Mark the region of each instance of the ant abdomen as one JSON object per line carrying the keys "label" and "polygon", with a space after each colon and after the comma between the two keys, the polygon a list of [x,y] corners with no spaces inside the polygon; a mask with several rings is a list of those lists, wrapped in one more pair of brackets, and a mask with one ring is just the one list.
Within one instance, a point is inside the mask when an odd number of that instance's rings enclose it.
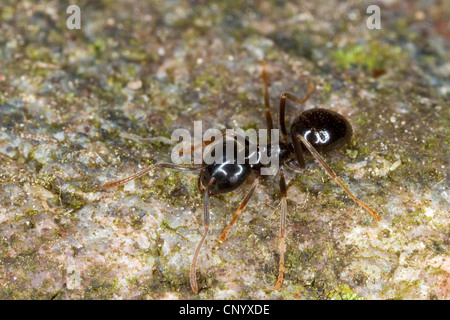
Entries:
{"label": "ant abdomen", "polygon": [[[291,135],[299,134],[309,141],[312,146],[319,152],[326,152],[338,149],[349,143],[352,135],[352,128],[349,122],[340,114],[328,109],[318,108],[314,108],[305,111],[295,119],[291,127]],[[303,151],[308,149],[302,144]]]}

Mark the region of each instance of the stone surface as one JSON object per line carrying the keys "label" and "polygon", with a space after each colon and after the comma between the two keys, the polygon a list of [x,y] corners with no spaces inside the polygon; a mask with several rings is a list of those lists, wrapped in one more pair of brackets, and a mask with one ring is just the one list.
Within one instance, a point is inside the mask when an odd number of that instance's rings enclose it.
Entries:
{"label": "stone surface", "polygon": [[[450,288],[448,160],[449,156],[450,34],[448,2],[442,1],[381,1],[381,30],[371,30],[366,27],[368,1],[235,1],[78,1],[82,16],[81,30],[68,30],[66,7],[60,1],[5,1],[0,6],[0,299],[395,299],[449,299]],[[170,160],[172,130],[179,128],[193,129],[193,120],[202,120],[205,128],[261,128],[265,127],[261,62],[267,61],[270,80],[270,99],[275,120],[280,92],[288,91],[303,97],[310,82],[317,87],[306,107],[321,106],[336,110],[348,118],[354,129],[353,144],[324,158],[359,197],[377,210],[384,220],[378,224],[342,192],[311,157],[304,172],[285,172],[289,184],[285,281],[279,293],[272,290],[278,273],[279,178],[266,178],[222,245],[217,240],[250,185],[230,194],[211,198],[212,228],[198,261],[199,295],[193,295],[189,285],[189,266],[202,229],[202,203],[195,174],[161,169],[115,190],[101,190],[102,183],[126,176],[151,163]],[[303,108],[290,102],[287,114],[290,122]]]}

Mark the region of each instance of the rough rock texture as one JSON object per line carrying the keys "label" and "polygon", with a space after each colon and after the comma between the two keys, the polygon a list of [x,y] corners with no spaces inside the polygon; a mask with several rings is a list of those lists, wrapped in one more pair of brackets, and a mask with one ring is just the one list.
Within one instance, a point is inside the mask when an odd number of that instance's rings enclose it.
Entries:
{"label": "rough rock texture", "polygon": [[[450,287],[448,162],[449,158],[450,33],[448,1],[376,1],[381,9],[381,30],[371,30],[366,27],[368,1],[194,1],[77,1],[81,9],[81,30],[67,30],[65,1],[24,1],[2,0],[0,12],[0,299],[236,299],[449,299]],[[267,61],[270,80],[270,100],[276,120],[279,94],[287,90],[303,97],[310,82],[317,88],[305,107],[323,106],[344,114],[354,126],[353,144],[324,158],[358,196],[379,211],[384,221],[377,224],[370,215],[352,202],[311,157],[304,172],[285,172],[289,184],[285,283],[279,292],[272,291],[278,271],[279,190],[277,177],[265,178],[223,245],[216,241],[250,185],[230,194],[211,198],[212,229],[200,255],[198,270],[200,293],[194,296],[189,285],[189,266],[202,229],[202,200],[197,190],[197,175],[161,169],[127,185],[106,191],[100,188],[103,183],[132,174],[140,167],[160,161],[170,161],[171,133],[175,128],[193,129],[193,120],[202,120],[205,128],[261,128],[265,127],[261,62]],[[287,114],[290,122],[303,108],[290,102]]]}

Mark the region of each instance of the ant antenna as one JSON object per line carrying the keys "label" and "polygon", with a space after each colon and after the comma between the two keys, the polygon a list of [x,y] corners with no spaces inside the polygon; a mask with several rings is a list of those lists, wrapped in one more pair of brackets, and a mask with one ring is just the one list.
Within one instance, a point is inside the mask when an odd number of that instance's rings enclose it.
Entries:
{"label": "ant antenna", "polygon": [[102,186],[102,188],[106,189],[111,188],[125,184],[140,177],[144,175],[153,169],[157,167],[162,168],[168,168],[177,170],[188,171],[198,171],[202,169],[203,167],[202,165],[192,166],[184,166],[176,165],[169,163],[157,163],[146,168],[130,176],[123,179],[112,182],[107,183]]}
{"label": "ant antenna", "polygon": [[192,290],[196,295],[198,292],[198,288],[196,274],[196,266],[199,253],[208,233],[210,224],[210,218],[208,206],[209,206],[209,192],[210,188],[216,179],[213,176],[209,181],[208,185],[206,187],[204,194],[204,231],[201,239],[196,248],[191,265],[190,270],[190,282]]}
{"label": "ant antenna", "polygon": [[278,291],[282,285],[284,272],[284,266],[285,244],[285,230],[286,226],[287,206],[287,188],[284,176],[284,172],[281,168],[279,172],[280,180],[279,184],[281,196],[281,214],[280,218],[279,241],[280,241],[279,246],[280,255],[279,262],[279,272],[277,281],[274,290]]}

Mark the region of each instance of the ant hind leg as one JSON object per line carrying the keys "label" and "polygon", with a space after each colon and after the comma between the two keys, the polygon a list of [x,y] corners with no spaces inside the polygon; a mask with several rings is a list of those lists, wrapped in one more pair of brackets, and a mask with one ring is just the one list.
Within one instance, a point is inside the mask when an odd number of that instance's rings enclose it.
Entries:
{"label": "ant hind leg", "polygon": [[309,151],[325,170],[332,179],[348,194],[353,201],[357,203],[366,210],[371,213],[378,222],[382,220],[378,213],[365,203],[352,194],[346,186],[340,177],[336,175],[336,173],[329,167],[325,161],[313,146],[300,134],[296,134],[293,140],[300,139],[302,143],[306,146]]}

